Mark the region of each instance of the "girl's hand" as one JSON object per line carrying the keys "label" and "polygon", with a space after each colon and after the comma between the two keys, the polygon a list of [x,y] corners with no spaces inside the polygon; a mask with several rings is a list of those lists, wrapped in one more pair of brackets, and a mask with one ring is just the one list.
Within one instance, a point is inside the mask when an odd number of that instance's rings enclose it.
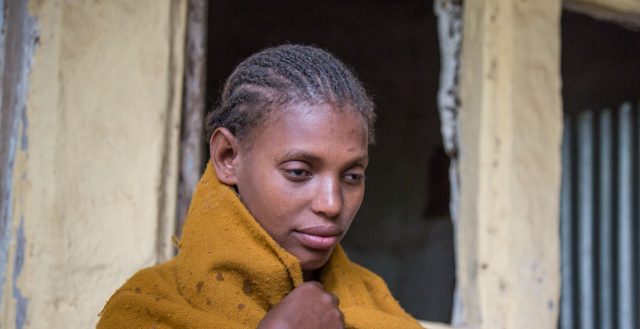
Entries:
{"label": "girl's hand", "polygon": [[280,303],[270,310],[260,323],[257,329],[344,329],[344,318],[343,314],[338,307],[339,303],[339,299],[334,295],[325,291],[323,287],[319,282],[311,281],[303,284],[296,288],[283,299]]}

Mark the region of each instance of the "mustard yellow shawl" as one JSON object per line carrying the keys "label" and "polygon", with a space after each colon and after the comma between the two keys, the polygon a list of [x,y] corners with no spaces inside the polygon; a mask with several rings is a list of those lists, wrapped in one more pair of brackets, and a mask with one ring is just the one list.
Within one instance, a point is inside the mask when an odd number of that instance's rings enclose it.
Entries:
{"label": "mustard yellow shawl", "polygon": [[[212,167],[208,167],[196,189],[184,228],[179,254],[169,262],[142,270],[129,279],[109,300],[103,310],[97,328],[103,329],[118,328],[208,328],[255,328],[268,311],[293,289],[303,283],[302,271],[298,260],[278,245],[259,225],[244,206],[231,188],[219,182]],[[383,280],[374,274],[349,260],[339,245],[321,272],[320,279],[326,290],[338,296],[340,300],[340,307],[344,314],[347,328],[368,329],[402,329],[421,328],[420,324],[403,310],[392,296]]]}

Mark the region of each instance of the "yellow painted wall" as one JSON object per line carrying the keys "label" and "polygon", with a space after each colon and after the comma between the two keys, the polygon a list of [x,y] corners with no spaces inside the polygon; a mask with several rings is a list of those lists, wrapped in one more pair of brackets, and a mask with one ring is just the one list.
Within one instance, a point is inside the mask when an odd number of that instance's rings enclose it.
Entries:
{"label": "yellow painted wall", "polygon": [[[0,306],[0,328],[74,328],[92,328],[106,299],[136,270],[167,258],[175,210],[176,173],[186,1],[172,0],[143,0],[77,1],[31,0],[28,11],[36,18],[39,42],[35,51],[28,83],[26,119],[20,128],[26,135],[25,148],[17,151],[14,168],[12,233],[7,273],[19,273],[15,280],[8,274]],[[18,306],[11,292],[15,288],[27,302]],[[24,314],[24,322],[15,321]],[[22,264],[15,260],[24,257]]]}

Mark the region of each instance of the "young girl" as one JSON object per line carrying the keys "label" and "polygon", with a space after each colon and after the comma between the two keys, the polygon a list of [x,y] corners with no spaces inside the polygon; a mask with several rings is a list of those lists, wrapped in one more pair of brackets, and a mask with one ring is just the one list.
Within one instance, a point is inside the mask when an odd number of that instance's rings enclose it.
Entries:
{"label": "young girl", "polygon": [[374,105],[359,82],[341,62],[325,51],[307,46],[285,45],[264,50],[250,57],[240,64],[226,81],[220,104],[207,118],[210,147],[209,164],[195,192],[185,225],[178,255],[169,262],[140,271],[112,296],[103,310],[98,328],[359,328],[402,329],[421,328],[417,321],[402,310],[380,277],[349,261],[339,244],[357,213],[364,195],[364,173],[368,163],[368,146],[373,140]]}

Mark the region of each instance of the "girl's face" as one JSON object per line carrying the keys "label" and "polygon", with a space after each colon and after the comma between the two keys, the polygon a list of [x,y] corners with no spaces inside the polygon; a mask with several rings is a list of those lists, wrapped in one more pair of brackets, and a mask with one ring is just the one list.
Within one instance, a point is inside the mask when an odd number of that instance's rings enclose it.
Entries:
{"label": "girl's face", "polygon": [[366,126],[358,114],[348,110],[340,111],[330,104],[313,105],[295,105],[282,112],[274,111],[271,118],[248,137],[248,144],[239,146],[236,164],[236,183],[242,201],[259,223],[279,245],[298,258],[305,272],[313,271],[323,266],[338,243],[346,233],[362,202],[365,188],[364,174],[368,161],[368,139]]}

